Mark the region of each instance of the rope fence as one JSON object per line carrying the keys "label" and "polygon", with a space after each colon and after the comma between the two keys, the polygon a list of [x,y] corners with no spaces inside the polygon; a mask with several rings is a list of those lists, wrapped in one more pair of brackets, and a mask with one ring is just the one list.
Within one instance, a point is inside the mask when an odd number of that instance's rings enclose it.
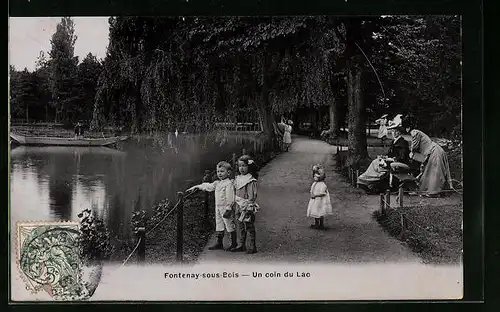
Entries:
{"label": "rope fence", "polygon": [[[399,214],[399,223],[398,225],[400,230],[399,235],[401,236],[405,234],[409,227],[411,225],[423,231],[429,231],[425,228],[419,224],[407,217],[407,213],[411,208],[413,206],[408,206],[404,207],[403,202],[402,192],[400,187],[400,192],[391,192],[388,190],[384,193],[380,193],[380,203],[379,212],[381,216],[386,216],[389,211]],[[391,195],[395,195],[393,194],[397,194],[396,201],[397,205],[391,204]],[[462,213],[462,209],[452,208],[446,208],[449,209]],[[449,217],[443,214],[437,217]],[[390,227],[394,228],[394,220],[390,226]],[[433,213],[436,215],[438,210],[434,210]],[[391,222],[390,220],[385,222]]]}
{"label": "rope fence", "polygon": [[[137,252],[138,260],[139,264],[145,262],[146,239],[151,238],[150,234],[162,224],[175,212],[177,212],[177,219],[176,226],[177,230],[176,241],[176,259],[178,263],[183,261],[183,249],[184,242],[183,238],[184,224],[183,216],[184,210],[184,201],[188,199],[198,192],[197,189],[186,194],[186,191],[177,193],[178,200],[174,206],[153,226],[148,231],[144,226],[138,227],[134,231],[137,237],[137,241],[134,247],[130,253],[119,267],[120,268],[124,266],[129,261],[133,255]],[[203,203],[204,209],[204,220],[205,224],[208,224],[209,216],[209,206],[210,196],[209,192],[204,192],[204,199]],[[202,179],[202,182],[210,183],[216,173],[216,169],[214,170],[206,170]],[[231,158],[225,161],[231,164],[233,168],[237,168],[237,158],[236,153],[232,153]],[[247,151],[244,147],[242,150],[242,155],[246,155]]]}
{"label": "rope fence", "polygon": [[[134,248],[125,260],[120,267],[124,266],[130,259],[133,254],[137,252],[139,262],[145,262],[145,249],[146,239],[159,226],[175,212],[177,212],[177,226],[176,258],[178,262],[183,262],[183,221],[184,201],[198,192],[196,190],[187,194],[180,192],[177,193],[178,199],[177,203],[150,229],[146,231],[146,227],[139,227],[136,229],[137,241]],[[403,190],[404,183],[400,183],[398,190],[392,192],[388,190],[384,193],[380,195],[380,213],[384,216],[389,209],[397,212],[400,216],[400,222],[401,233],[404,233],[410,223],[411,224],[422,229],[422,227],[407,218],[405,214],[400,208],[404,208],[404,195],[417,194],[426,194],[427,192]],[[350,184],[357,188],[357,179],[359,175],[359,169],[354,169],[349,167],[347,171],[347,177]],[[204,221],[207,225],[209,218],[209,206],[210,196],[209,192],[204,192],[204,199],[203,203],[204,209]],[[216,174],[216,170],[205,170],[202,182],[210,183]],[[237,167],[237,160],[236,153],[233,153],[231,158],[227,160],[233,167],[235,171]],[[391,205],[391,195],[397,195],[396,200],[397,206]],[[442,192],[456,192],[461,194],[456,188],[449,190],[445,190]],[[341,146],[337,146],[337,154],[344,148]],[[247,149],[242,149],[242,155],[247,154]],[[460,181],[454,180],[457,184],[462,185]]]}
{"label": "rope fence", "polygon": [[136,251],[141,243],[143,243],[143,241],[142,237],[140,237],[133,250],[132,251],[125,260],[120,266],[121,267],[123,267],[128,261],[131,257]]}

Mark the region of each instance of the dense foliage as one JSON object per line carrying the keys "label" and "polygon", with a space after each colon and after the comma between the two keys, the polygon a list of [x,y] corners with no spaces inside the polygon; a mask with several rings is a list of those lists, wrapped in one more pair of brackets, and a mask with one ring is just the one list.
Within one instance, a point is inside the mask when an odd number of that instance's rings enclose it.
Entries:
{"label": "dense foliage", "polygon": [[31,73],[26,68],[20,72],[10,65],[10,69],[11,117],[16,120],[22,120],[27,122],[36,121],[52,121],[64,123],[73,123],[79,120],[90,120],[93,112],[97,81],[101,74],[102,64],[90,52],[80,64],[78,58],[74,56],[74,45],[77,39],[75,34],[73,21],[69,18],[63,18],[59,24],[51,40],[51,48],[47,57],[42,50],[38,59],[36,69]]}
{"label": "dense foliage", "polygon": [[78,238],[79,249],[81,258],[84,263],[91,263],[109,259],[113,251],[113,247],[110,242],[110,234],[103,220],[92,211],[89,209],[84,209],[78,216],[80,219],[80,227],[79,225],[80,234]]}
{"label": "dense foliage", "polygon": [[320,131],[329,126],[335,136],[342,125],[349,126],[350,149],[361,158],[366,154],[365,124],[377,119],[381,114],[411,114],[419,121],[418,128],[434,136],[461,136],[461,47],[460,18],[453,16],[316,17],[297,16],[293,17],[179,17],[163,18],[113,17],[109,19],[110,37],[106,58],[101,62],[90,54],[79,64],[72,51],[76,38],[71,19],[63,17],[52,39],[52,48],[47,61],[43,55],[35,72],[17,71],[11,67],[11,113],[14,118],[73,122],[79,119],[91,120],[92,129],[114,126],[124,127],[132,132],[173,131],[209,131],[217,121],[259,121],[268,137],[278,134],[277,121],[282,114],[298,123],[309,122]]}

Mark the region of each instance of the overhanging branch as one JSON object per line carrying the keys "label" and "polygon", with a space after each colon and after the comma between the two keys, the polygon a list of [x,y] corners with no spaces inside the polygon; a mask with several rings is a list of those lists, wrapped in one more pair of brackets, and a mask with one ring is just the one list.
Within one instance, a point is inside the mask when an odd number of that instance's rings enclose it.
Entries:
{"label": "overhanging branch", "polygon": [[359,49],[364,56],[367,61],[372,69],[374,73],[375,74],[381,88],[382,92],[384,96],[384,98],[386,97],[385,92],[380,79],[375,69],[365,53],[359,45],[355,42],[356,47]]}

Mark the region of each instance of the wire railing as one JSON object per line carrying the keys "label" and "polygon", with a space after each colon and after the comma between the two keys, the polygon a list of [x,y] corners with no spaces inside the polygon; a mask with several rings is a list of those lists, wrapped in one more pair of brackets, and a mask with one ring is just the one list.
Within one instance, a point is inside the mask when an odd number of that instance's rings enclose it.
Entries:
{"label": "wire railing", "polygon": [[[380,208],[377,213],[382,217],[386,217],[390,213],[396,213],[398,217],[394,218],[384,218],[384,222],[389,223],[385,225],[394,232],[394,229],[399,229],[399,233],[396,233],[397,236],[402,237],[409,231],[412,226],[422,232],[429,231],[429,226],[423,226],[414,221],[408,217],[408,213],[411,212],[411,208],[417,207],[415,206],[411,206],[403,207],[401,202],[398,197],[395,202],[399,205],[391,205],[391,192],[387,191],[385,194],[383,193],[380,194]],[[455,211],[457,213],[462,214],[463,210],[458,208],[446,207],[447,210]],[[449,218],[449,214],[441,214],[437,217]],[[433,209],[433,213],[436,214],[436,209]]]}
{"label": "wire railing", "polygon": [[[153,226],[148,231],[144,226],[138,227],[134,230],[137,236],[137,241],[135,244],[133,249],[119,267],[124,267],[136,252],[138,256],[138,259],[140,263],[145,261],[145,248],[146,240],[150,234],[151,234],[175,212],[177,212],[177,220],[176,225],[177,229],[176,246],[176,259],[179,263],[183,261],[183,221],[184,201],[199,192],[196,190],[188,192],[184,191],[177,193],[178,200],[174,206]],[[209,217],[209,199],[210,201],[209,192],[204,191],[204,220],[206,224]],[[217,170],[206,170],[201,182],[211,182]],[[228,163],[232,164],[233,168],[237,168],[237,158],[236,153],[232,153],[231,158],[226,160]],[[242,155],[247,154],[247,150],[243,147],[242,151]]]}
{"label": "wire railing", "polygon": [[129,260],[136,251],[142,242],[142,238],[139,238],[139,239],[132,251],[123,262],[120,266],[121,267],[123,267]]}

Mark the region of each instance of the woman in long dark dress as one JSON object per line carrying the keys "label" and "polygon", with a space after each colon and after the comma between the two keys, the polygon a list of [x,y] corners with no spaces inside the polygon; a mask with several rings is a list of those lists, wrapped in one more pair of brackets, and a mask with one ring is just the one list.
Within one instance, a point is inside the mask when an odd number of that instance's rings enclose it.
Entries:
{"label": "woman in long dark dress", "polygon": [[416,155],[420,155],[422,162],[422,169],[418,179],[420,191],[429,196],[438,195],[443,189],[448,187],[451,188],[451,176],[448,159],[446,153],[441,146],[434,142],[424,132],[414,129],[410,131],[410,133],[412,138],[410,150],[410,157],[415,158],[420,158]]}

